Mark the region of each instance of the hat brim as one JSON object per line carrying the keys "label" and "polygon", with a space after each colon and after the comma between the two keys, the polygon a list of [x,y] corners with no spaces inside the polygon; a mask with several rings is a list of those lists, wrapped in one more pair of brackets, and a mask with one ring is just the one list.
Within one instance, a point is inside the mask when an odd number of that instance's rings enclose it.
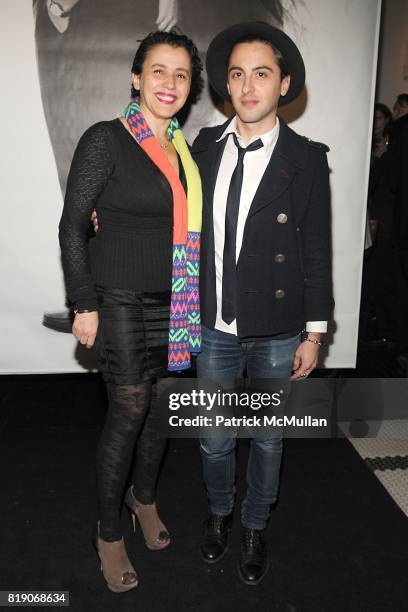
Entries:
{"label": "hat brim", "polygon": [[247,37],[259,37],[268,41],[281,52],[287,66],[290,77],[290,85],[287,93],[279,99],[279,106],[283,106],[291,102],[298,97],[303,89],[305,81],[305,66],[299,49],[289,36],[279,29],[266,23],[248,22],[233,25],[219,33],[211,42],[207,51],[206,66],[209,81],[212,87],[223,99],[231,101],[227,88],[228,72],[227,62],[234,45]]}

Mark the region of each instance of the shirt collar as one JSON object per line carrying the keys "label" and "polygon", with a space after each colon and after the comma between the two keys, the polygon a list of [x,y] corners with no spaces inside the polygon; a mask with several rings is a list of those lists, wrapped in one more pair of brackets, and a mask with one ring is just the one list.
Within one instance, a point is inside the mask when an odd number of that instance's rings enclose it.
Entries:
{"label": "shirt collar", "polygon": [[245,147],[247,146],[259,138],[263,144],[263,148],[259,150],[264,152],[265,156],[270,156],[273,149],[275,145],[279,135],[280,125],[278,115],[276,118],[276,122],[274,127],[269,131],[263,134],[258,135],[251,137],[250,141],[246,145],[243,141],[237,130],[236,123],[236,116],[234,116],[226,128],[223,133],[216,141],[219,142],[231,134],[235,133],[238,139],[240,146]]}

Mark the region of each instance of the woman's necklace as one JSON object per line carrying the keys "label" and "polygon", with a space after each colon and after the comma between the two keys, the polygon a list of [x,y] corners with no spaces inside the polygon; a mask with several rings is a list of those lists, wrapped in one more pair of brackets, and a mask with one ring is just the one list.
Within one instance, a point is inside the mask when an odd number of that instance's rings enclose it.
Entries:
{"label": "woman's necklace", "polygon": [[168,146],[170,143],[170,142],[168,139],[167,142],[164,144],[163,144],[159,142],[161,148],[165,150]]}

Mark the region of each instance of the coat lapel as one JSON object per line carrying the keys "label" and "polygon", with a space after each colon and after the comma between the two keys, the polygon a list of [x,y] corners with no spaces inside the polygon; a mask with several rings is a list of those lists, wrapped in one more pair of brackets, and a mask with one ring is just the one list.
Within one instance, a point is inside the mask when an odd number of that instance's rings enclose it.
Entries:
{"label": "coat lapel", "polygon": [[292,134],[294,134],[280,118],[280,127],[279,136],[270,160],[258,187],[251,205],[248,216],[252,216],[260,210],[271,203],[282,195],[290,186],[294,178],[298,168],[302,168],[306,166],[306,149],[302,147],[299,150],[299,144],[293,142]]}
{"label": "coat lapel", "polygon": [[230,121],[229,119],[227,122],[217,127],[219,129],[209,129],[208,132],[198,136],[192,147],[192,154],[199,167],[201,176],[205,191],[210,197],[206,199],[211,200],[211,208],[219,167],[226,142],[226,138],[219,142],[217,141],[223,133]]}

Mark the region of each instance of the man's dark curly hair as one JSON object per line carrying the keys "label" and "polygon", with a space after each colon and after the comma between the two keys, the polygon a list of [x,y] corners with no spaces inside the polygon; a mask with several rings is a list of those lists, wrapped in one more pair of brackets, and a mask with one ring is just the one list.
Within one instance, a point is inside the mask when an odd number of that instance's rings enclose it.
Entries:
{"label": "man's dark curly hair", "polygon": [[[141,41],[134,58],[131,71],[135,74],[140,75],[143,69],[143,65],[148,52],[154,47],[162,44],[169,45],[175,48],[185,48],[190,57],[192,67],[191,82],[191,87],[189,97],[189,102],[194,103],[202,89],[203,85],[203,80],[201,74],[203,67],[198,51],[192,40],[183,34],[180,34],[173,29],[169,32],[159,31],[151,32]],[[132,85],[131,92],[132,97],[140,94]]]}

